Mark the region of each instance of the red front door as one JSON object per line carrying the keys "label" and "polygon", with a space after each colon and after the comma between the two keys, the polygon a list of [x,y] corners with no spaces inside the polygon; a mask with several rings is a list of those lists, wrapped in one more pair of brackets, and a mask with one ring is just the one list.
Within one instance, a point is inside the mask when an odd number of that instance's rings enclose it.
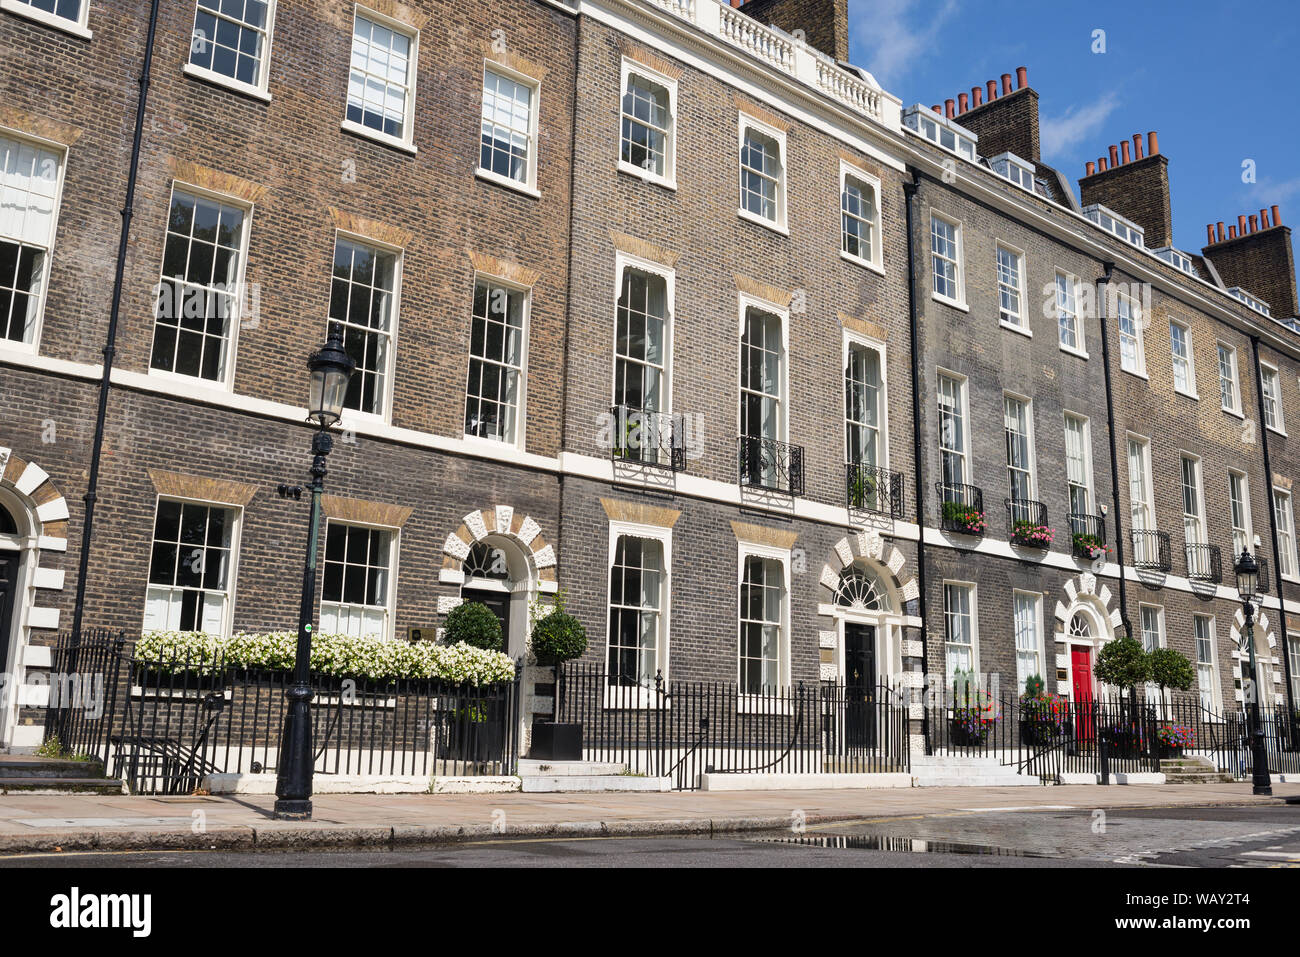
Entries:
{"label": "red front door", "polygon": [[1071,654],[1073,689],[1072,697],[1076,718],[1076,734],[1081,741],[1091,740],[1093,727],[1091,708],[1093,700],[1092,659],[1091,648],[1072,645]]}

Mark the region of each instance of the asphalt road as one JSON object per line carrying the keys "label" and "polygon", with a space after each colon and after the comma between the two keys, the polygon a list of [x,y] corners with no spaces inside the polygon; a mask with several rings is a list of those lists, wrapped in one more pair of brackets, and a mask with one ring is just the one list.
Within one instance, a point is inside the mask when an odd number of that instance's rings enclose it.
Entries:
{"label": "asphalt road", "polygon": [[319,850],[276,852],[136,852],[17,855],[0,858],[0,868],[85,867],[167,868],[230,867],[541,868],[545,867],[754,868],[778,867],[1017,868],[1174,866],[1179,867],[1300,867],[1300,806],[1257,806],[1233,808],[1186,808],[1097,811],[1085,808],[975,810],[814,826],[799,834],[786,831],[724,837],[642,838],[525,839],[394,850]]}

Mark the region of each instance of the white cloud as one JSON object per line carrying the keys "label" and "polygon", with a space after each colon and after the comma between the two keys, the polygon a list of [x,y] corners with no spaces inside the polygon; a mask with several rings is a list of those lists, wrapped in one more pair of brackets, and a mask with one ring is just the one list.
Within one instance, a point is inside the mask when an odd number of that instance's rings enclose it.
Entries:
{"label": "white cloud", "polygon": [[1108,93],[1094,103],[1084,106],[1071,106],[1058,117],[1043,117],[1040,122],[1041,153],[1054,160],[1070,149],[1091,139],[1093,134],[1101,127],[1119,105],[1118,97],[1113,93]]}
{"label": "white cloud", "polygon": [[939,53],[938,37],[949,19],[957,10],[958,0],[945,0],[938,10],[917,0],[857,0],[850,3],[851,36],[855,38],[859,53],[853,60],[871,73],[887,90],[902,85],[902,79],[925,57]]}

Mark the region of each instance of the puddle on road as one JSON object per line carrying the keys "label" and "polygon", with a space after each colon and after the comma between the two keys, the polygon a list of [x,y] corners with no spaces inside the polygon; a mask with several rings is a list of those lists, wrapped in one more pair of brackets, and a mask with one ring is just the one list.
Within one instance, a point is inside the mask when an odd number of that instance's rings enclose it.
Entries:
{"label": "puddle on road", "polygon": [[749,837],[755,842],[785,844],[836,849],[871,850],[910,853],[937,853],[1026,858],[1044,858],[1052,855],[1004,847],[944,841],[923,840],[903,837],[870,835],[834,835],[776,836]]}

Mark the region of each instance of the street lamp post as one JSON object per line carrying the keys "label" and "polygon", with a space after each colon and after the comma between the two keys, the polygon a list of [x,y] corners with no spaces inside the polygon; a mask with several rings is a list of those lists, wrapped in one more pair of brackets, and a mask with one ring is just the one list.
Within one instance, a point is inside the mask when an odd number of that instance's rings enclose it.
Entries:
{"label": "street lamp post", "polygon": [[319,532],[320,503],[326,469],[325,461],[334,444],[328,429],[340,420],[348,384],[356,363],[345,353],[339,331],[333,328],[325,345],[307,361],[311,376],[308,420],[318,428],[312,439],[311,500],[307,553],[302,585],[297,646],[293,682],[287,694],[289,702],[282,735],[277,774],[277,797],[274,807],[274,818],[289,820],[310,820],[312,811],[311,803],[313,764],[309,676]]}
{"label": "street lamp post", "polygon": [[1239,594],[1243,603],[1245,636],[1248,647],[1251,676],[1248,702],[1253,771],[1253,793],[1257,795],[1272,795],[1267,754],[1259,706],[1260,693],[1253,627],[1254,621],[1254,608],[1253,603],[1258,591],[1259,564],[1246,548],[1234,563]]}

